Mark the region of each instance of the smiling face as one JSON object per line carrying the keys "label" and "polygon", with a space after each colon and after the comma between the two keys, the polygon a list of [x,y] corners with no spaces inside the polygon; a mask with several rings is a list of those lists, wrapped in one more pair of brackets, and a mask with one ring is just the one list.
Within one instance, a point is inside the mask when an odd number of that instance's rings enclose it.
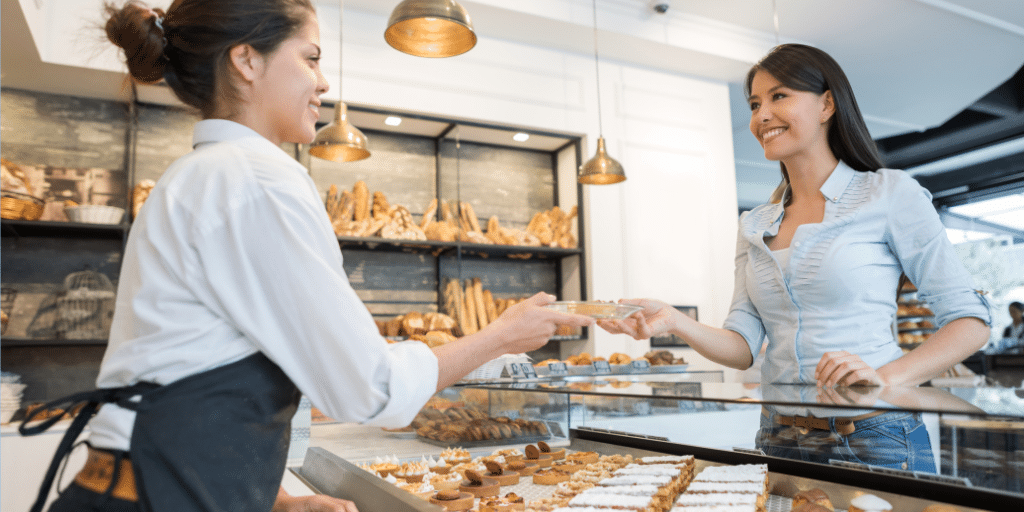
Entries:
{"label": "smiling face", "polygon": [[309,143],[315,138],[315,124],[319,118],[320,95],[325,93],[329,86],[320,69],[320,48],[319,27],[315,14],[310,12],[306,22],[293,36],[286,40],[273,52],[261,58],[262,69],[252,82],[252,104],[258,111],[254,128],[277,145],[284,142]]}
{"label": "smiling face", "polygon": [[751,82],[749,104],[751,111],[750,130],[763,147],[767,160],[784,161],[818,151],[830,151],[827,140],[828,122],[835,111],[829,90],[822,94],[797,90],[787,87],[766,71],[758,71]]}

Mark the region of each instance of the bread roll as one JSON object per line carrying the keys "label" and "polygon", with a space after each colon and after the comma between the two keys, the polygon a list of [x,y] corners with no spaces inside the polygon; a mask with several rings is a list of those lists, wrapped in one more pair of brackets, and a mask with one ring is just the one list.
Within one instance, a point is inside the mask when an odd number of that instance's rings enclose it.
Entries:
{"label": "bread roll", "polygon": [[136,218],[138,215],[140,210],[151,191],[155,186],[155,181],[148,179],[139,182],[133,190],[132,203],[132,218]]}

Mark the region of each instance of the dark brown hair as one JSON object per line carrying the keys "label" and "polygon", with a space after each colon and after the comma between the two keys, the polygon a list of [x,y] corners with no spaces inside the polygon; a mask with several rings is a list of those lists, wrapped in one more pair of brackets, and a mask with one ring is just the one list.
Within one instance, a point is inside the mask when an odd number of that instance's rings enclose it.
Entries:
{"label": "dark brown hair", "polygon": [[141,83],[152,83],[164,79],[179,99],[200,111],[204,118],[214,117],[216,110],[238,99],[228,77],[228,55],[231,48],[245,43],[264,55],[272,53],[283,42],[295,34],[315,10],[310,0],[175,0],[166,12],[158,8],[152,9],[135,0],[130,0],[120,7],[108,2],[104,6],[107,16],[105,28],[109,40],[124,50],[129,72],[133,79]]}
{"label": "dark brown hair", "polygon": [[[748,71],[744,86],[745,96],[750,97],[753,78],[758,71],[765,71],[785,86],[791,89],[819,94],[831,91],[835,107],[835,112],[829,124],[827,136],[830,149],[835,156],[856,171],[869,172],[884,167],[876,145],[870,136],[848,80],[838,63],[824,51],[810,46],[798,44],[784,44],[775,47]],[[780,163],[784,181],[772,196],[772,202],[778,202],[789,183],[785,165]]]}

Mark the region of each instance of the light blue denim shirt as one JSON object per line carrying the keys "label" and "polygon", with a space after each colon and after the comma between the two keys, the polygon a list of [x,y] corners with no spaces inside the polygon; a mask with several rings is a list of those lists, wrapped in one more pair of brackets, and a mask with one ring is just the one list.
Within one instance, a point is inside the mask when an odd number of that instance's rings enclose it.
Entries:
{"label": "light blue denim shirt", "polygon": [[758,354],[766,335],[768,344],[761,372],[762,383],[814,383],[814,370],[825,352],[844,350],[856,354],[876,369],[902,356],[892,327],[897,312],[896,291],[900,274],[905,272],[935,314],[935,324],[941,326],[956,318],[975,317],[991,325],[988,302],[975,290],[972,279],[950,244],[928,192],[902,170],[880,169],[876,172],[857,172],[841,161],[820,189],[827,201],[822,223],[801,225],[792,237],[789,266],[785,275],[764,240],[777,234],[784,215],[783,203],[761,205],[741,216],[737,246],[734,297],[724,327],[745,337],[752,354]]}

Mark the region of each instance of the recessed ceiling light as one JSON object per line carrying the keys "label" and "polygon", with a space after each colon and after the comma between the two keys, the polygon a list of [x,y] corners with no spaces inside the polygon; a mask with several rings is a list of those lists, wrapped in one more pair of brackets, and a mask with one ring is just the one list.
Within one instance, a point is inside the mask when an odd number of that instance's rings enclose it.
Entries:
{"label": "recessed ceiling light", "polygon": [[388,116],[384,121],[386,125],[393,126],[397,126],[401,124],[402,120],[400,117],[392,116]]}
{"label": "recessed ceiling light", "polygon": [[529,134],[521,132],[517,133],[512,137],[514,141],[521,142],[523,142],[529,139]]}

